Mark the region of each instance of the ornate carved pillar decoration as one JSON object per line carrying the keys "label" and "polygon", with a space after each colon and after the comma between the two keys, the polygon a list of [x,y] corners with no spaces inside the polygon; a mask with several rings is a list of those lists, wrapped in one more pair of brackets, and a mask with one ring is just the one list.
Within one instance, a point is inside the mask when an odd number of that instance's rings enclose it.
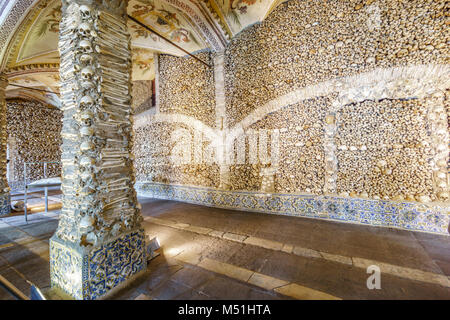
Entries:
{"label": "ornate carved pillar decoration", "polygon": [[134,188],[135,176],[133,172],[131,102],[131,62],[130,39],[126,22],[127,1],[109,0],[63,0],[59,47],[61,59],[60,68],[62,109],[64,113],[62,135],[62,177],[63,205],[59,225],[50,245],[50,264],[52,288],[58,288],[76,299],[96,299],[107,296],[130,281],[146,269],[144,230],[140,227],[142,219]]}
{"label": "ornate carved pillar decoration", "polygon": [[6,86],[8,85],[8,81],[5,75],[0,73],[0,144],[1,142],[0,151],[0,216],[10,214],[10,189],[8,185],[6,174],[7,168],[7,132],[6,123],[7,111],[5,93]]}

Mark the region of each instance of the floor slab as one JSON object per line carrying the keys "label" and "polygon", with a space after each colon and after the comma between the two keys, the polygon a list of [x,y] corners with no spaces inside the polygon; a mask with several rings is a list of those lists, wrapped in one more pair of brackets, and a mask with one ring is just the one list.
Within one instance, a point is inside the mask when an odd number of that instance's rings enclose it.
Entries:
{"label": "floor slab", "polygon": [[[217,209],[170,201],[140,198],[146,233],[151,237],[156,236],[161,244],[160,255],[150,261],[147,272],[131,285],[118,293],[114,298],[135,300],[162,299],[288,299],[330,298],[351,299],[450,299],[450,289],[447,281],[450,269],[450,240],[448,236],[436,235],[384,228],[379,228],[309,219]],[[25,279],[30,280],[43,289],[49,286],[48,240],[56,229],[59,210],[50,214],[30,213],[28,223],[19,215],[0,219],[0,273],[28,295],[30,287]],[[381,267],[381,290],[368,290],[366,283],[369,276],[365,268],[369,262],[378,263]],[[6,294],[0,292],[0,299],[10,299]]]}

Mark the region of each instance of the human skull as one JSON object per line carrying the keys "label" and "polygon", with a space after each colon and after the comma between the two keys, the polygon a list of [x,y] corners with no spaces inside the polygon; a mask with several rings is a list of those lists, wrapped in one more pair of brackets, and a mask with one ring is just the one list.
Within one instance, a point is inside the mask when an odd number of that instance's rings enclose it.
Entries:
{"label": "human skull", "polygon": [[94,174],[88,171],[84,171],[80,176],[82,180],[87,181],[94,179]]}
{"label": "human skull", "polygon": [[444,192],[440,192],[438,195],[438,196],[440,199],[441,200],[445,201],[449,199],[449,195],[448,192],[442,191]]}
{"label": "human skull", "polygon": [[83,22],[85,23],[80,24],[78,28],[78,30],[79,34],[85,37],[89,37],[91,35],[92,27],[89,23]]}
{"label": "human skull", "polygon": [[87,54],[83,54],[80,58],[80,60],[81,62],[91,64],[93,61],[93,57],[91,55]]}
{"label": "human skull", "polygon": [[95,219],[87,215],[81,219],[79,225],[80,231],[85,232],[89,232],[93,230],[94,228],[95,223]]}
{"label": "human skull", "polygon": [[80,101],[80,106],[85,107],[89,107],[93,105],[94,103],[94,101],[92,97],[90,96],[84,96]]}
{"label": "human skull", "polygon": [[86,126],[90,126],[91,122],[91,118],[92,119],[94,115],[93,114],[90,110],[86,110],[81,113],[80,118],[84,125]]}
{"label": "human skull", "polygon": [[86,80],[87,81],[83,81],[81,84],[82,88],[87,89],[92,89],[96,86],[95,85],[92,81]]}
{"label": "human skull", "polygon": [[86,5],[81,5],[79,8],[81,15],[81,16],[83,19],[87,19],[91,17],[91,8]]}
{"label": "human skull", "polygon": [[94,130],[90,127],[82,127],[80,130],[80,134],[84,136],[92,136],[94,134]]}
{"label": "human skull", "polygon": [[92,142],[88,141],[83,141],[85,142],[81,143],[80,147],[81,151],[87,151],[92,150],[96,147],[95,146]]}
{"label": "human skull", "polygon": [[98,243],[99,239],[97,235],[96,235],[94,231],[87,233],[86,236],[85,240],[86,242],[91,244],[95,246]]}
{"label": "human skull", "polygon": [[91,67],[86,67],[81,70],[81,77],[85,80],[89,80],[93,77],[94,73],[94,72]]}
{"label": "human skull", "polygon": [[87,167],[92,166],[95,162],[96,161],[92,158],[90,158],[85,156],[81,158],[80,165],[83,167]]}
{"label": "human skull", "polygon": [[92,53],[93,51],[92,45],[90,41],[86,40],[81,40],[79,44],[79,48],[80,47],[82,52],[87,53]]}

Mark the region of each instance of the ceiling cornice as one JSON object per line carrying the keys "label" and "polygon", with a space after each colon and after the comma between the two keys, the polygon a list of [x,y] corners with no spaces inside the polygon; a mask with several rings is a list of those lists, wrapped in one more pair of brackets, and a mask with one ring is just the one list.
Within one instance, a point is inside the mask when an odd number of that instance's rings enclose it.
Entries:
{"label": "ceiling cornice", "polygon": [[4,70],[4,72],[7,76],[9,78],[15,77],[21,75],[25,75],[34,73],[49,72],[58,72],[59,74],[59,64],[57,63],[41,63],[43,64],[38,64],[22,65],[11,68],[8,68]]}

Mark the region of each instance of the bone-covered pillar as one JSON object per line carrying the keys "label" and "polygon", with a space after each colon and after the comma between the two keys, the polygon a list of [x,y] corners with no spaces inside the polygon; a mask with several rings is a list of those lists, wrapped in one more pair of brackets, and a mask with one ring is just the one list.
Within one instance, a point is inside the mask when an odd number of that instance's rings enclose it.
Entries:
{"label": "bone-covered pillar", "polygon": [[7,166],[7,132],[6,123],[7,111],[5,94],[5,90],[8,83],[7,79],[5,75],[0,73],[0,144],[1,142],[0,151],[0,216],[6,215],[10,213],[11,209],[10,202],[10,189],[8,185],[6,174]]}
{"label": "bone-covered pillar", "polygon": [[131,66],[130,38],[127,28],[127,1],[107,0],[63,0],[59,42],[62,109],[64,113],[62,133],[62,209],[58,228],[50,243],[50,265],[52,289],[58,288],[76,299],[97,299],[109,295],[129,282],[146,269],[144,230],[140,227],[142,219],[134,188],[135,177],[133,172],[131,106],[130,74]]}

